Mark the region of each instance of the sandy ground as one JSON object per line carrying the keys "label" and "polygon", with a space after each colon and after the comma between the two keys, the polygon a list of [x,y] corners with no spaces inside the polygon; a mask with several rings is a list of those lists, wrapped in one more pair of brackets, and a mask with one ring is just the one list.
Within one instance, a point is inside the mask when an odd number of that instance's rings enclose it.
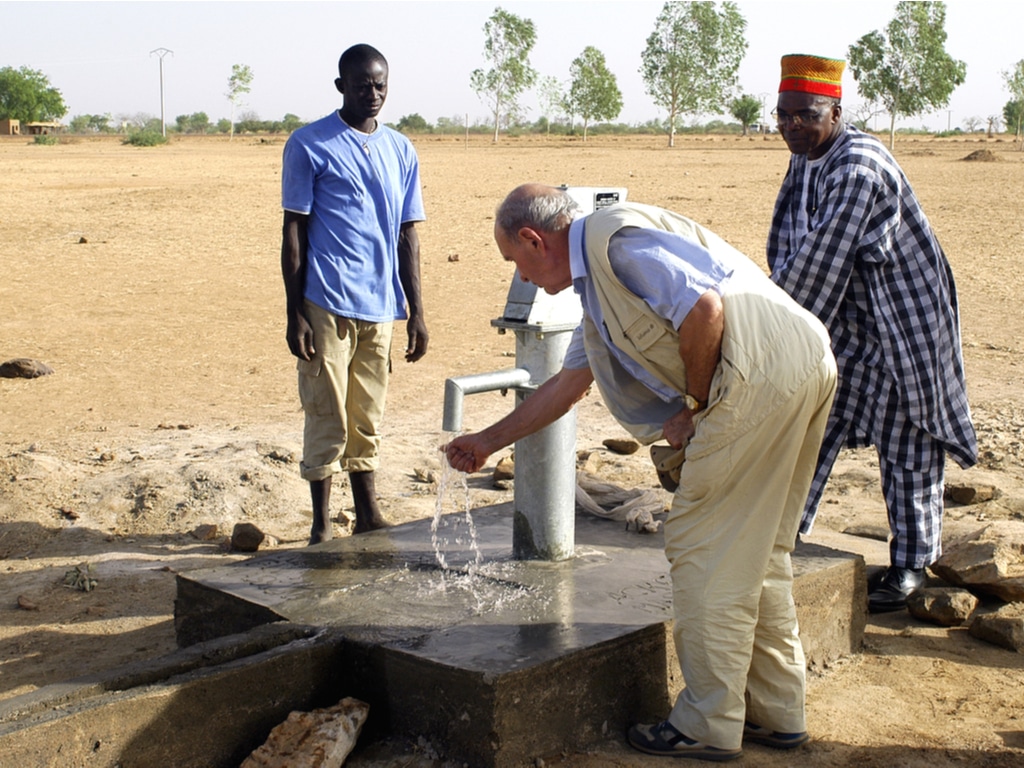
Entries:
{"label": "sandy ground", "polygon": [[[29,356],[53,366],[56,374],[33,380],[0,378],[0,699],[173,650],[174,572],[239,558],[222,547],[235,522],[254,521],[282,547],[303,546],[311,517],[306,486],[298,477],[301,429],[293,363],[284,344],[283,294],[279,274],[279,165],[283,139],[179,139],[164,147],[136,150],[112,140],[73,140],[59,146],[32,146],[23,137],[0,140],[0,176],[4,181],[0,294],[0,361]],[[628,187],[630,198],[679,210],[712,228],[761,263],[771,208],[789,156],[779,138],[686,138],[670,150],[661,138],[505,139],[417,138],[429,221],[420,226],[430,352],[415,366],[404,363],[397,345],[378,489],[384,511],[395,523],[433,515],[436,492],[416,472],[440,467],[442,388],[446,377],[511,367],[515,340],[489,327],[503,307],[511,273],[491,244],[493,206],[521,181]],[[964,630],[932,627],[899,613],[870,617],[863,653],[812,674],[808,700],[809,728],[816,741],[793,756],[750,747],[744,765],[1024,766],[1023,657],[974,640]],[[923,139],[898,143],[897,153],[942,240],[958,279],[970,395],[982,446],[980,466],[965,472],[951,466],[948,480],[994,484],[1002,496],[983,505],[947,508],[947,539],[995,519],[1024,519],[1024,465],[1019,255],[1024,251],[1024,156],[1008,141]],[[815,540],[828,542],[851,525],[885,526],[873,452],[844,453],[831,482]],[[617,457],[601,448],[603,438],[624,436],[594,395],[580,406],[579,449],[600,451],[604,477],[623,486],[650,487],[656,481],[642,456]],[[595,753],[547,760],[573,766],[658,765],[615,740]],[[353,765],[431,765],[429,749],[390,745],[355,756]],[[494,392],[466,400],[466,427],[480,428],[512,406]],[[67,572],[90,566],[97,587],[86,593],[63,585]],[[475,505],[491,504],[511,497],[481,480],[472,484]],[[851,538],[873,566],[887,562],[884,542]],[[340,487],[334,501],[341,519],[351,511],[347,489]],[[201,525],[218,525],[219,537],[203,541],[189,534]],[[979,148],[992,151],[995,162],[963,162]]]}

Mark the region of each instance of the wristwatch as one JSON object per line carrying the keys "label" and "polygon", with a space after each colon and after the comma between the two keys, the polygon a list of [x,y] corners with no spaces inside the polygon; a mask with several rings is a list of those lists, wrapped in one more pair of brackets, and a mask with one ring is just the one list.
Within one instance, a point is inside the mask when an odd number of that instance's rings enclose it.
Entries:
{"label": "wristwatch", "polygon": [[705,406],[705,404],[693,396],[688,393],[684,395],[684,403],[687,409],[694,413],[701,411]]}

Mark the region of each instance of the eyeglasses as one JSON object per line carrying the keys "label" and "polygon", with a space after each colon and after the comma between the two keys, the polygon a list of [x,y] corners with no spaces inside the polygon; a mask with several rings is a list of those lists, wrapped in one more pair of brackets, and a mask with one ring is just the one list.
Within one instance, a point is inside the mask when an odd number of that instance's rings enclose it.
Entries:
{"label": "eyeglasses", "polygon": [[812,124],[821,121],[824,117],[826,113],[810,110],[802,110],[791,114],[777,109],[771,111],[771,116],[781,125],[789,123],[796,125]]}

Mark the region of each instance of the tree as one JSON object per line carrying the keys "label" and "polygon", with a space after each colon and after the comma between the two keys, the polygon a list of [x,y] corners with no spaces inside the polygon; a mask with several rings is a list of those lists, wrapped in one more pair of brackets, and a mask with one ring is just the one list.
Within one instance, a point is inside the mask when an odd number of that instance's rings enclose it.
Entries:
{"label": "tree", "polygon": [[251,84],[253,77],[253,73],[249,65],[235,64],[232,68],[232,73],[228,80],[228,89],[226,96],[231,104],[231,125],[229,139],[233,139],[234,131],[234,118],[236,108],[242,103],[241,99],[243,95],[251,91]]}
{"label": "tree", "polygon": [[843,115],[844,119],[850,120],[855,126],[864,131],[873,130],[873,121],[876,116],[883,113],[886,110],[876,101],[868,101],[857,104],[844,104]]}
{"label": "tree", "polygon": [[111,130],[110,124],[111,120],[111,115],[96,115],[84,114],[73,117],[69,122],[69,129],[74,133],[82,134],[93,133],[109,133]]}
{"label": "tree", "polygon": [[1020,150],[1024,151],[1024,105],[1024,60],[1019,60],[1013,69],[1003,73],[1004,80],[1007,88],[1011,95],[1011,101],[1004,107],[1003,116],[1008,130],[1013,130],[1015,137],[1021,138]]}
{"label": "tree", "polygon": [[[1002,116],[1008,132],[1011,130],[1016,138],[1021,138],[1024,127],[1024,101],[1012,100],[1004,104]],[[1024,149],[1024,144],[1021,148]]]}
{"label": "tree", "polygon": [[753,124],[758,123],[762,109],[762,103],[754,96],[745,94],[733,100],[729,106],[730,113],[735,119],[739,121],[742,127],[742,135],[748,135],[748,127]]}
{"label": "tree", "polygon": [[944,46],[947,36],[945,29],[946,5],[942,2],[912,2],[905,0],[897,4],[895,17],[890,21],[884,33],[876,30],[865,35],[848,49],[848,61],[861,96],[870,101],[879,101],[890,115],[890,149],[894,148],[895,124],[899,116],[910,117],[945,107],[953,90],[965,81],[966,64],[947,55]]}
{"label": "tree", "polygon": [[490,105],[494,129],[493,141],[497,142],[502,119],[509,121],[519,113],[518,97],[533,85],[537,75],[536,71],[529,65],[529,54],[537,40],[534,22],[507,12],[498,7],[484,26],[485,39],[484,56],[491,64],[491,69],[475,69],[471,75],[471,86],[481,100]]}
{"label": "tree", "polygon": [[726,100],[732,95],[737,79],[737,72],[747,47],[744,32],[746,24],[735,3],[727,1],[720,5],[714,2],[666,2],[657,19],[642,56],[641,72],[648,93],[656,104],[668,111],[669,146],[673,146],[678,118],[683,115],[703,112],[720,113]]}
{"label": "tree", "polygon": [[591,121],[613,120],[620,114],[623,105],[622,98],[615,76],[608,70],[604,53],[592,46],[587,46],[581,54],[573,60],[570,66],[570,95],[573,105],[583,121],[584,132],[583,137],[586,142],[588,127]]}
{"label": "tree", "polygon": [[997,115],[990,115],[987,119],[987,132],[988,138],[993,138],[996,134],[1000,132],[1001,126],[1001,118]]}
{"label": "tree", "polygon": [[177,130],[181,133],[193,134],[194,133],[203,134],[207,133],[211,125],[209,118],[205,112],[198,112],[190,115],[180,115],[176,117]]}
{"label": "tree", "polygon": [[567,114],[567,98],[566,91],[559,80],[551,75],[540,78],[538,88],[542,117],[546,119],[545,125],[547,133],[550,133],[550,126],[552,122],[556,122],[559,116]]}
{"label": "tree", "polygon": [[397,124],[397,129],[404,133],[430,133],[431,127],[427,120],[417,113],[412,113],[401,118]]}
{"label": "tree", "polygon": [[0,71],[0,118],[14,119],[24,122],[55,121],[63,118],[67,111],[61,92],[50,85],[48,78],[42,72],[23,67],[16,69],[4,66]]}
{"label": "tree", "polygon": [[964,119],[963,124],[967,133],[977,133],[983,123],[982,119],[978,116],[971,116]]}
{"label": "tree", "polygon": [[286,113],[283,118],[282,123],[282,130],[288,133],[290,133],[305,125],[304,121],[296,115],[292,113]]}

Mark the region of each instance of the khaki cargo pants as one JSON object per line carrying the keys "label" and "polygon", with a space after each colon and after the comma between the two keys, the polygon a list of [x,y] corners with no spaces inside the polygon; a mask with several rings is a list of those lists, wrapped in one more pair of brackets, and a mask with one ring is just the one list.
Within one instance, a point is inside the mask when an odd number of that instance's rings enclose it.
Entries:
{"label": "khaki cargo pants", "polygon": [[337,316],[306,300],[303,311],[313,330],[315,354],[311,360],[297,360],[299,395],[305,415],[303,458],[300,467],[302,477],[308,481],[323,480],[341,471],[354,472],[374,471],[379,465],[380,425],[383,417],[390,369],[390,353],[393,323],[374,323]]}

